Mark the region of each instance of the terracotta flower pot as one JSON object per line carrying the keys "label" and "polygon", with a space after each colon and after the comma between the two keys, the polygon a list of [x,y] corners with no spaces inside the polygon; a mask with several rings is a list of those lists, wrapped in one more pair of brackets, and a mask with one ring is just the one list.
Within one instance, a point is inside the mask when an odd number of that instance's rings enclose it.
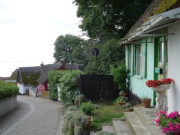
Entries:
{"label": "terracotta flower pot", "polygon": [[90,127],[93,120],[93,118],[94,117],[90,116],[88,118],[88,123],[86,127],[87,128],[89,128]]}
{"label": "terracotta flower pot", "polygon": [[128,109],[129,112],[132,112],[134,110],[132,109]]}
{"label": "terracotta flower pot", "polygon": [[124,102],[119,102],[118,104],[121,106],[127,104]]}
{"label": "terracotta flower pot", "polygon": [[150,108],[151,100],[150,98],[145,98],[147,99],[142,99],[142,102],[145,108]]}
{"label": "terracotta flower pot", "polygon": [[123,93],[122,96],[124,97],[128,97],[128,94],[127,93]]}

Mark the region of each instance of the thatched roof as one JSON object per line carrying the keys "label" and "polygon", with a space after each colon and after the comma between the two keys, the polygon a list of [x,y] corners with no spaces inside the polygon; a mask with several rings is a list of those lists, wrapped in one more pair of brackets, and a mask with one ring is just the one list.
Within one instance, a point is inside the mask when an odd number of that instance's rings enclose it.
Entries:
{"label": "thatched roof", "polygon": [[79,64],[75,63],[71,65],[72,64],[66,63],[64,67],[61,63],[54,63],[56,64],[51,64],[50,63],[49,68],[46,69],[37,80],[37,82],[40,82],[38,83],[43,84],[47,82],[48,80],[48,75],[49,71],[55,70],[59,70],[62,66],[67,70],[82,70],[83,72],[84,68],[84,65],[83,64]]}
{"label": "thatched roof", "polygon": [[158,14],[162,13],[166,11],[167,11],[180,7],[180,0],[153,0],[152,2],[141,16],[132,27],[126,35],[124,39],[126,39],[143,24],[147,22],[150,17],[155,16]]}
{"label": "thatched roof", "polygon": [[18,69],[16,69],[11,75],[9,79],[10,80],[17,80],[18,78]]}

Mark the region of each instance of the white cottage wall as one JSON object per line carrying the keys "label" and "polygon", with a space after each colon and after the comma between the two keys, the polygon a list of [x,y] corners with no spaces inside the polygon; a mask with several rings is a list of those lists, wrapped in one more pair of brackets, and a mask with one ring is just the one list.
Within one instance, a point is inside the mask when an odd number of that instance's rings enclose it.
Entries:
{"label": "white cottage wall", "polygon": [[180,113],[180,21],[177,21],[168,27],[168,33],[174,33],[174,35],[169,35],[168,38],[168,77],[174,79],[175,81],[175,82],[171,88],[172,89],[168,90],[168,113],[175,111],[179,111]]}
{"label": "white cottage wall", "polygon": [[26,90],[22,84],[18,83],[17,82],[17,86],[19,87],[19,93],[21,94],[25,94],[26,92]]}

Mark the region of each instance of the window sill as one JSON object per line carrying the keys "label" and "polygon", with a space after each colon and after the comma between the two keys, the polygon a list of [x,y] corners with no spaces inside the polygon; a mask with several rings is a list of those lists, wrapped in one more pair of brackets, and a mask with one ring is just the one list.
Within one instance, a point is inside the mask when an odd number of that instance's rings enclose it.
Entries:
{"label": "window sill", "polygon": [[141,79],[143,78],[139,75],[135,75],[135,78],[140,79]]}

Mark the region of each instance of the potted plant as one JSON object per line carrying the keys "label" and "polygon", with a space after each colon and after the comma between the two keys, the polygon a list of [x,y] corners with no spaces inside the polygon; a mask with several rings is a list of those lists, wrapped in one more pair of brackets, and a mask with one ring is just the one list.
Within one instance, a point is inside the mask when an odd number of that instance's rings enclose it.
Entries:
{"label": "potted plant", "polygon": [[124,101],[119,101],[118,105],[119,104],[121,106],[126,104],[126,102]]}
{"label": "potted plant", "polygon": [[168,79],[162,79],[162,81],[160,80],[148,80],[148,82],[146,82],[146,85],[153,90],[157,92],[156,103],[156,110],[158,111],[163,110],[167,110],[167,104],[166,93],[166,89],[167,91],[170,87],[170,84],[174,82],[174,80],[170,78],[166,78]]}
{"label": "potted plant", "polygon": [[173,134],[178,135],[180,132],[180,114],[176,111],[173,112],[169,114],[168,115],[166,111],[161,111],[158,113],[157,114],[155,122],[156,126],[159,126],[162,131],[162,133],[169,134]]}
{"label": "potted plant", "polygon": [[134,108],[133,107],[129,107],[131,108],[128,108],[128,111],[132,112]]}
{"label": "potted plant", "polygon": [[143,97],[141,100],[144,106],[144,108],[150,108],[151,100],[151,98]]}
{"label": "potted plant", "polygon": [[121,91],[120,90],[119,95],[124,97],[128,97],[128,95],[125,91]]}

